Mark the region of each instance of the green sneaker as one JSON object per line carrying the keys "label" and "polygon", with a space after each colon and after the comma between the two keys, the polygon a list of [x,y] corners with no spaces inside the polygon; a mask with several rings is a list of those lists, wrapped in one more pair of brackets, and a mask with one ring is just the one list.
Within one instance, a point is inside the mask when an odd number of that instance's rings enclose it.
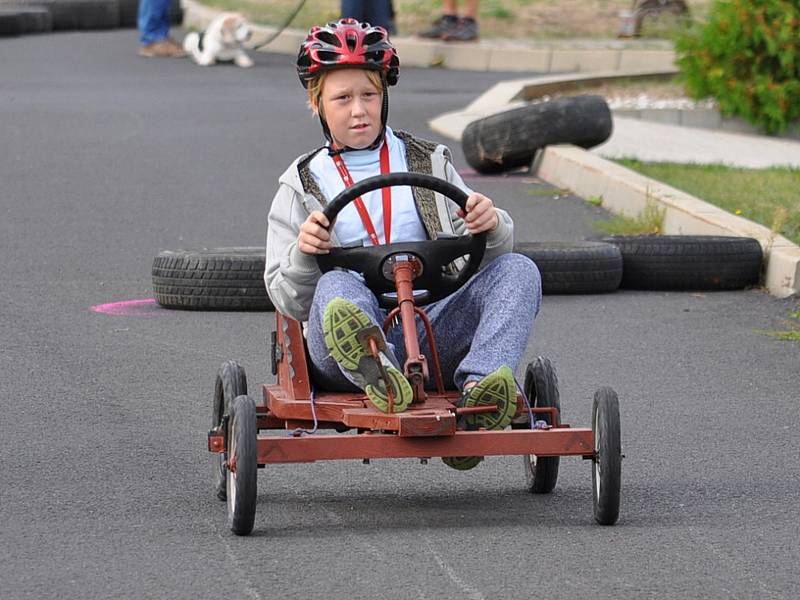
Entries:
{"label": "green sneaker", "polygon": [[[496,412],[467,415],[463,417],[463,423],[470,429],[502,430],[509,425],[516,411],[517,397],[517,389],[512,370],[508,366],[503,366],[486,376],[474,386],[463,393],[460,405],[466,407],[483,406],[496,404],[498,408]],[[484,458],[479,456],[469,457],[442,457],[443,462],[452,468],[459,470],[466,470],[476,467]]]}
{"label": "green sneaker", "polygon": [[397,369],[383,351],[379,352],[380,364],[364,349],[358,338],[359,334],[376,327],[366,314],[354,304],[342,298],[335,298],[326,307],[323,319],[323,327],[325,343],[331,355],[342,368],[346,370],[355,383],[362,388],[373,405],[383,412],[388,412],[389,404],[384,374],[394,393],[393,412],[403,412],[413,400],[413,391],[410,384],[401,371]]}

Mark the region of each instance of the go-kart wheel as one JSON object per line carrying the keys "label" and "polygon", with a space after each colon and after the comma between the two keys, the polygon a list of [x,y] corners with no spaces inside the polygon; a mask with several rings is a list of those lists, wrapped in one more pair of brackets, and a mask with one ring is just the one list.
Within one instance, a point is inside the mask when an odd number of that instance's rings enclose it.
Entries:
{"label": "go-kart wheel", "polygon": [[[417,304],[427,304],[446,297],[461,287],[478,269],[483,258],[486,245],[486,231],[473,236],[469,234],[458,237],[449,237],[442,235],[435,240],[395,243],[376,246],[333,247],[328,254],[315,255],[320,268],[323,273],[336,268],[343,268],[360,273],[364,278],[366,285],[377,297],[381,306],[390,309],[398,302],[393,295],[396,290],[392,266],[397,261],[414,258],[420,266],[414,280],[414,289],[421,292],[414,297]],[[389,173],[365,179],[343,191],[326,206],[324,212],[332,228],[336,218],[343,208],[362,195],[374,190],[394,186],[409,186],[425,188],[442,194],[457,204],[461,209],[465,209],[468,196],[458,187],[434,176],[417,173]],[[467,256],[466,264],[456,273],[449,272],[448,267],[457,259]]]}
{"label": "go-kart wheel", "polygon": [[[211,425],[212,429],[222,424],[223,416],[229,411],[234,399],[239,396],[247,394],[247,382],[244,368],[236,361],[230,360],[222,364],[216,378]],[[218,499],[225,501],[227,492],[226,479],[227,470],[225,466],[227,459],[227,452],[215,454],[212,458],[214,491]]]}
{"label": "go-kart wheel", "polygon": [[602,525],[612,525],[618,521],[620,501],[621,477],[621,462],[622,458],[619,407],[618,395],[610,388],[604,387],[597,390],[594,397],[592,415],[592,425],[594,440],[594,452],[592,477],[593,487],[593,507],[595,520]]}
{"label": "go-kart wheel", "polygon": [[[532,407],[539,408],[556,408],[560,416],[560,402],[557,376],[554,368],[549,360],[540,356],[533,362],[528,364],[523,388],[526,396]],[[560,460],[559,456],[543,457],[538,457],[534,455],[523,455],[523,462],[527,486],[530,492],[540,494],[552,492],[557,481]],[[554,424],[549,414],[534,414],[534,420],[544,420],[549,425],[560,425],[559,416]],[[529,418],[523,422],[513,423],[512,428],[518,429],[531,427]]]}
{"label": "go-kart wheel", "polygon": [[249,535],[252,531],[255,517],[257,494],[257,446],[256,409],[255,402],[251,397],[243,395],[234,399],[228,424],[227,441],[228,458],[227,479],[227,507],[228,521],[231,531],[237,535]]}

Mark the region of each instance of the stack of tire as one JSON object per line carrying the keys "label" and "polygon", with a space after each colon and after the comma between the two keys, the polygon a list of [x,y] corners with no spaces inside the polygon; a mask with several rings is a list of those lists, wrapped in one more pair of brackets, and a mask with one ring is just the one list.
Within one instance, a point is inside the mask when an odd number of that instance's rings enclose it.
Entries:
{"label": "stack of tire", "polygon": [[[139,0],[0,0],[0,37],[68,30],[88,30],[136,27]],[[170,19],[173,24],[181,24],[183,16],[179,0],[172,0],[170,7]]]}
{"label": "stack of tire", "polygon": [[[523,242],[516,244],[513,251],[531,257],[541,272],[543,294],[600,294],[622,289],[672,291],[717,291],[741,289],[759,284],[764,256],[759,242],[752,238],[715,236],[610,236],[600,240],[569,242]],[[275,310],[264,286],[265,251],[260,246],[193,250],[163,251],[155,257],[151,270],[155,300],[163,307],[193,310]]]}

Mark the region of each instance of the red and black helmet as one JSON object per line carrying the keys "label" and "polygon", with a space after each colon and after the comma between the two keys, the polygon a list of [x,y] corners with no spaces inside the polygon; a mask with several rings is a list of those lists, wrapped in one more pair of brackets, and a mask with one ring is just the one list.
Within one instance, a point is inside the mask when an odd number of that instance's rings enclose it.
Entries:
{"label": "red and black helmet", "polygon": [[387,31],[382,27],[360,22],[352,18],[344,18],[324,25],[313,27],[302,44],[297,58],[297,71],[303,86],[307,88],[310,80],[329,70],[351,67],[370,69],[383,72],[388,85],[396,85],[399,74],[399,59],[395,48],[389,41]]}

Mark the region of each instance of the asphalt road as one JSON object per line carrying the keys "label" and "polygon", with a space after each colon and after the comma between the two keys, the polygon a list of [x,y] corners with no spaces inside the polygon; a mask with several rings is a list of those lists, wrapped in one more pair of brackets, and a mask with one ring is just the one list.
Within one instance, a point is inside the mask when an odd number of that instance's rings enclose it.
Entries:
{"label": "asphalt road", "polygon": [[[778,328],[797,302],[775,299],[758,290],[714,294],[627,292],[598,296],[546,296],[527,356],[548,355],[558,369],[565,421],[588,427],[594,388],[609,384],[620,393],[624,449],[622,518],[616,527],[598,527],[592,520],[590,466],[580,459],[563,459],[557,489],[548,497],[527,494],[519,458],[493,457],[469,473],[455,472],[436,460],[424,467],[413,461],[319,463],[261,469],[255,533],[238,539],[225,530],[225,506],[213,497],[206,441],[214,377],[221,362],[234,357],[246,367],[251,385],[269,380],[266,341],[273,323],[270,313],[178,312],[142,305],[134,316],[110,316],[89,310],[94,304],[151,298],[150,269],[154,254],[163,249],[262,244],[267,208],[279,175],[292,158],[320,142],[319,125],[308,115],[289,57],[258,54],[255,69],[199,68],[186,61],[137,58],[134,31],[0,38],[0,250],[2,254],[0,378],[0,595],[3,599],[184,598],[565,598],[793,598],[800,587],[800,460],[800,347],[760,333]],[[582,239],[605,213],[573,197],[531,193],[543,186],[518,177],[469,180],[513,213],[522,240]],[[463,106],[504,75],[406,69],[391,96],[393,125],[436,140],[424,123],[436,114]]]}

